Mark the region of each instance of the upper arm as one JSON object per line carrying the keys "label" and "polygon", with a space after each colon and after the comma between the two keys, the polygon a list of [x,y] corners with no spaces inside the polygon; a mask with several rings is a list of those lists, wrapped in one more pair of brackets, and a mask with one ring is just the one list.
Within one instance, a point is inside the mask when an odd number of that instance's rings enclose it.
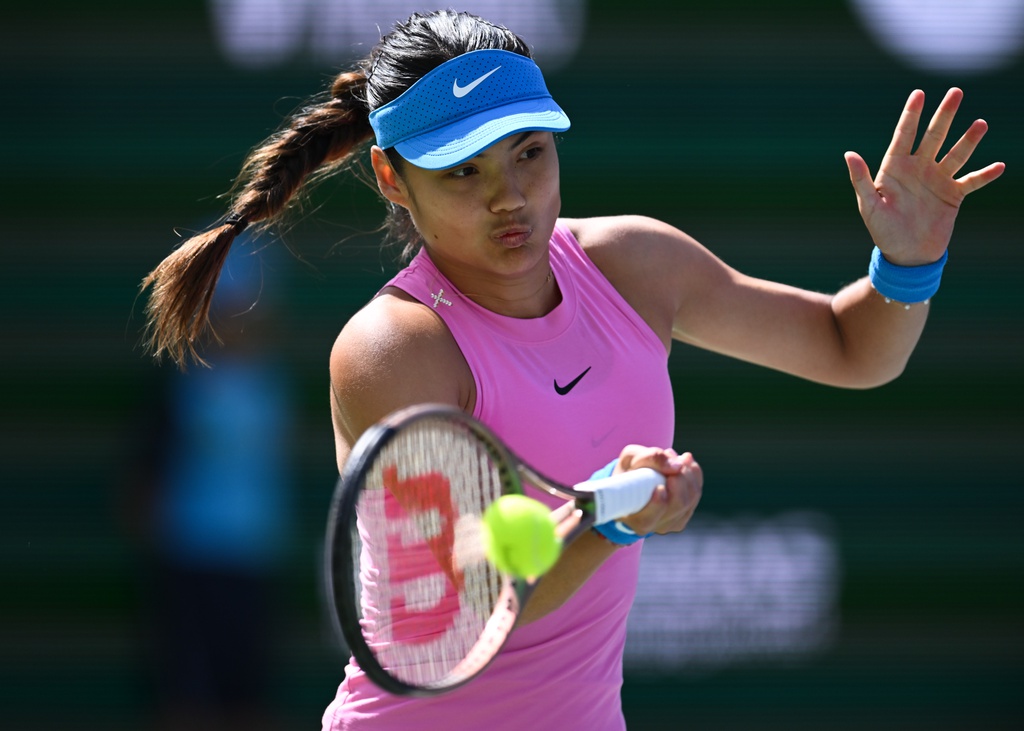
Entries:
{"label": "upper arm", "polygon": [[591,243],[586,249],[626,299],[664,339],[678,341],[816,381],[845,385],[850,379],[845,358],[843,336],[833,310],[831,296],[747,276],[728,265],[689,235],[664,223],[644,217],[609,218],[580,222],[580,235]]}
{"label": "upper arm", "polygon": [[356,440],[367,428],[398,409],[421,403],[443,403],[471,411],[473,398],[472,375],[453,337],[440,319],[426,308],[404,296],[391,294],[376,298],[347,323],[335,341],[330,358],[331,406],[339,471]]}

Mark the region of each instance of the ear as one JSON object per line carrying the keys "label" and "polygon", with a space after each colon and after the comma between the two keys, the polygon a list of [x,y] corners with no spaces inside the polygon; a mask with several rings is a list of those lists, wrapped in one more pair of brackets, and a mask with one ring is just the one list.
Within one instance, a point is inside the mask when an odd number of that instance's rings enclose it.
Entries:
{"label": "ear", "polygon": [[383,150],[378,146],[374,145],[371,149],[371,162],[375,175],[378,187],[382,195],[388,200],[403,207],[408,208],[409,196],[404,182],[392,166]]}

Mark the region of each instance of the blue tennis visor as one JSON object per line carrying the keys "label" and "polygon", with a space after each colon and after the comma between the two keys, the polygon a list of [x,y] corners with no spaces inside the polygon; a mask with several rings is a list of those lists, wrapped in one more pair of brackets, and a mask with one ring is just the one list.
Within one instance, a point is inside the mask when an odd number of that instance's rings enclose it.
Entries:
{"label": "blue tennis visor", "polygon": [[516,53],[498,50],[481,50],[467,53],[450,60],[429,72],[393,101],[371,112],[369,118],[378,146],[384,149],[394,147],[403,158],[419,167],[436,170],[459,165],[506,136],[519,132],[536,130],[560,132],[570,127],[569,119],[548,92],[540,69],[531,59]]}

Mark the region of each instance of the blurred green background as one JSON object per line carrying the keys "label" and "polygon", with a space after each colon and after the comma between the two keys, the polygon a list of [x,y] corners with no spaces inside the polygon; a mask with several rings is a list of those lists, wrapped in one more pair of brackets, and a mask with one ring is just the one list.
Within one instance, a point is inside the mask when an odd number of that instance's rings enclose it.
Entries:
{"label": "blurred green background", "polygon": [[[1010,729],[1021,725],[1024,636],[1021,376],[1024,362],[1021,225],[1024,65],[1019,55],[991,71],[969,72],[922,70],[880,46],[847,2],[724,0],[716,3],[591,1],[578,54],[548,76],[549,86],[575,123],[561,147],[565,215],[643,213],[684,228],[742,271],[828,292],[864,273],[871,248],[844,168],[843,151],[858,150],[875,170],[909,91],[923,88],[931,110],[951,84],[967,91],[954,133],[981,116],[992,126],[971,167],[1003,159],[1009,170],[1000,181],[967,201],[958,220],[949,266],[922,343],[901,380],[869,392],[834,391],[680,346],[671,355],[679,419],[676,447],[696,453],[708,478],[701,513],[718,517],[809,510],[831,519],[841,567],[835,634],[825,650],[794,660],[738,662],[711,672],[630,673],[623,693],[633,729]],[[320,90],[338,66],[299,53],[265,69],[232,67],[215,40],[210,8],[198,0],[129,6],[114,2],[17,4],[0,27],[4,249],[0,288],[3,311],[0,536],[0,726],[6,728],[136,729],[154,725],[147,559],[135,512],[141,433],[168,367],[153,365],[140,348],[139,280],[179,241],[173,230],[195,228],[223,212],[219,201],[249,148],[267,135],[302,99]],[[341,324],[395,271],[391,255],[378,253],[372,231],[384,211],[360,184],[338,180],[320,188],[283,238],[304,257],[275,256],[276,349],[292,375],[295,418],[287,437],[294,461],[292,541],[274,591],[278,620],[269,641],[275,669],[269,703],[282,728],[315,728],[341,677],[343,662],[324,623],[317,583],[319,544],[335,471],[327,399],[327,355]]]}

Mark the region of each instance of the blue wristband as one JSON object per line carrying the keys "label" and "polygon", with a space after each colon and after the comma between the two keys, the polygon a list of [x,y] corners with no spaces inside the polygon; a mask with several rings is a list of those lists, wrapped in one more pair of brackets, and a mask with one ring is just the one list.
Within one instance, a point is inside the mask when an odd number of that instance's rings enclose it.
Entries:
{"label": "blue wristband", "polygon": [[877,245],[873,252],[869,268],[869,278],[872,285],[879,293],[888,299],[906,303],[915,303],[926,302],[938,291],[944,266],[948,259],[948,251],[936,262],[925,265],[908,267],[895,265],[887,261]]}
{"label": "blue wristband", "polygon": [[[593,530],[611,542],[620,545],[630,545],[648,537],[639,535],[620,521],[616,520],[593,526]],[[611,476],[618,462],[617,458],[592,475],[589,481],[607,478]]]}
{"label": "blue wristband", "polygon": [[647,537],[637,534],[620,521],[616,520],[602,524],[593,526],[593,530],[611,542],[615,544],[624,546],[633,544]]}

